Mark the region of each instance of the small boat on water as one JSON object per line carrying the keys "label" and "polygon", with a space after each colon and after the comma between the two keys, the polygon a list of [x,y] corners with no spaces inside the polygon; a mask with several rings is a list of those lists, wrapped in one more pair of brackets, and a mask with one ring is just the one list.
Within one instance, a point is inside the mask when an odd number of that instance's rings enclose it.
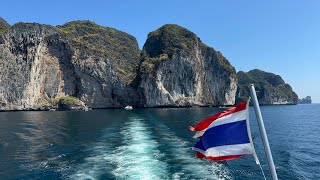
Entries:
{"label": "small boat on water", "polygon": [[123,109],[128,110],[132,110],[134,108],[131,106],[127,106]]}

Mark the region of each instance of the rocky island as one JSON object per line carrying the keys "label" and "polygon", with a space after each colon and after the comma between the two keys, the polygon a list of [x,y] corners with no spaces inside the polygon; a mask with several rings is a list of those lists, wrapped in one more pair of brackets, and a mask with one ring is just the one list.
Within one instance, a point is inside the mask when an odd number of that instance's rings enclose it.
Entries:
{"label": "rocky island", "polygon": [[180,26],[170,24],[164,26],[153,32],[149,33],[147,40],[141,53],[141,65],[139,69],[139,73],[137,79],[138,86],[144,101],[142,104],[147,107],[168,106],[198,106],[221,105],[232,105],[235,99],[236,85],[236,73],[235,69],[221,53],[206,45],[192,32]]}
{"label": "rocky island", "polygon": [[258,69],[254,69],[246,73],[240,70],[237,74],[238,85],[237,94],[237,102],[241,101],[245,101],[250,95],[249,84],[255,84],[255,88],[257,92],[257,96],[260,104],[263,105],[267,105],[290,104],[297,104],[298,100],[297,94],[293,91],[291,86],[289,84],[285,83],[283,79],[278,75],[268,72],[263,71]]}
{"label": "rocky island", "polygon": [[[102,26],[90,21],[74,21],[58,26],[53,26],[35,23],[17,23],[11,26],[4,20],[0,18],[0,110],[19,110],[42,109],[48,107],[66,109],[83,108],[87,106],[94,108],[118,108],[130,105],[137,107],[173,107],[234,105],[236,99],[240,100],[247,96],[248,92],[245,86],[249,83],[255,83],[260,93],[259,98],[263,104],[297,104],[297,97],[290,86],[283,81],[280,76],[274,76],[255,70],[247,73],[241,72],[237,74],[235,69],[225,57],[218,51],[206,45],[192,32],[180,26],[172,24],[165,25],[150,33],[141,51],[134,36],[112,28]],[[67,98],[68,105],[62,105]]]}
{"label": "rocky island", "polygon": [[311,96],[307,96],[307,97],[300,99],[298,101],[299,104],[312,104],[312,101]]}

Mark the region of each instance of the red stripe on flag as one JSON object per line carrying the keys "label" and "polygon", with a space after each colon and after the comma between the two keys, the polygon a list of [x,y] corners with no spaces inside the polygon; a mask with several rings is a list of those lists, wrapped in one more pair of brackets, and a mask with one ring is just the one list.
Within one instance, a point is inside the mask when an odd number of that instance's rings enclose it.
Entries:
{"label": "red stripe on flag", "polygon": [[201,153],[197,151],[196,152],[196,157],[201,159],[204,158],[211,159],[209,160],[216,161],[220,161],[231,160],[239,158],[243,156],[246,156],[250,154],[235,155],[225,156],[214,157],[210,156],[206,156]]}
{"label": "red stripe on flag", "polygon": [[207,157],[201,153],[197,151],[196,152],[196,157],[201,159]]}
{"label": "red stripe on flag", "polygon": [[215,161],[220,161],[231,160],[239,158],[243,156],[244,156],[248,155],[246,154],[242,155],[237,155],[227,156],[213,157],[209,156],[205,158]]}
{"label": "red stripe on flag", "polygon": [[228,115],[234,113],[241,111],[246,109],[246,102],[241,102],[235,107],[231,107],[233,108],[228,109],[225,111],[221,112],[209,117],[206,119],[197,124],[194,128],[191,125],[189,128],[190,130],[195,131],[201,131],[207,128],[213,121],[217,119]]}

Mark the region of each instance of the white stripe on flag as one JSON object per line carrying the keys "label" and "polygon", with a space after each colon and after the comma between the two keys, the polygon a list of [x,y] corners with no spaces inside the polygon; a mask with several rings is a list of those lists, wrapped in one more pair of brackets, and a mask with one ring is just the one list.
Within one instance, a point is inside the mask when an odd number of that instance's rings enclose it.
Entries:
{"label": "white stripe on flag", "polygon": [[250,143],[245,143],[245,144],[227,145],[223,146],[219,146],[210,148],[205,151],[201,150],[202,149],[195,148],[193,147],[194,150],[198,151],[204,155],[207,156],[217,157],[224,156],[240,155],[251,154],[254,152]]}
{"label": "white stripe on flag", "polygon": [[211,123],[207,129],[209,129],[209,128],[225,124],[241,121],[246,119],[246,109],[235,113],[230,114],[226,116],[219,118]]}

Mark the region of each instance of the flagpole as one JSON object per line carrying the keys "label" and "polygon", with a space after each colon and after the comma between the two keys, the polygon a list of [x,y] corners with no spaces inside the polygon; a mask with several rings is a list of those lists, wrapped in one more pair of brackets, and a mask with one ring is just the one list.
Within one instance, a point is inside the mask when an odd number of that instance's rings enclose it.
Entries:
{"label": "flagpole", "polygon": [[250,87],[251,96],[252,98],[255,112],[261,135],[264,148],[267,159],[270,172],[273,180],[278,180],[277,174],[275,168],[272,155],[269,144],[265,128],[262,116],[259,105],[258,100],[256,94],[255,88],[253,84],[251,84]]}

